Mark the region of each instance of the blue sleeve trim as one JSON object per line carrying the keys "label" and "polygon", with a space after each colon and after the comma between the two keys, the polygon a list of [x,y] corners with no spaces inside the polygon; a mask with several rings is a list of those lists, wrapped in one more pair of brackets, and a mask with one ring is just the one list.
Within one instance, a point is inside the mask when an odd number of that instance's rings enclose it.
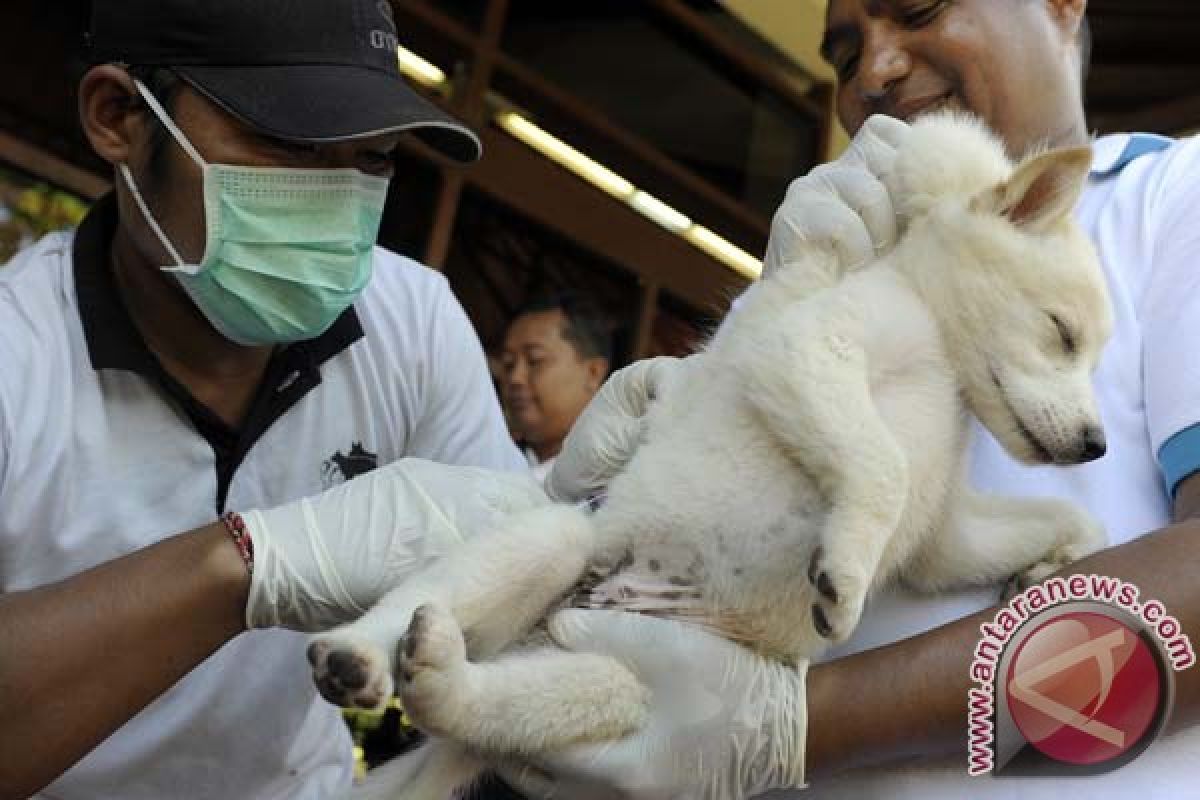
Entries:
{"label": "blue sleeve trim", "polygon": [[1158,460],[1165,479],[1169,495],[1173,498],[1176,489],[1182,481],[1200,470],[1200,422],[1174,435],[1162,445],[1159,451]]}

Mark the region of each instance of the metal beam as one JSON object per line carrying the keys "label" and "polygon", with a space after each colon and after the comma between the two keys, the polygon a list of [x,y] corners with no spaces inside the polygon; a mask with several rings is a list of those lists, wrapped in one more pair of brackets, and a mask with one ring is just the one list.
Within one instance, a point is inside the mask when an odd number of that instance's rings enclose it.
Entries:
{"label": "metal beam", "polygon": [[[490,84],[508,10],[508,0],[490,0],[485,15],[482,34],[476,42],[465,90],[453,96],[452,107],[467,123],[476,128],[488,125],[487,90]],[[441,182],[426,251],[425,263],[435,269],[442,270],[449,253],[464,183],[461,171],[444,165],[440,167]]]}
{"label": "metal beam", "polygon": [[[536,96],[568,116],[577,125],[593,132],[622,150],[721,215],[726,216],[750,236],[728,236],[747,249],[757,249],[766,239],[769,229],[769,221],[756,211],[679,164],[653,145],[615,124],[605,115],[558,87],[538,73],[502,52],[495,55],[495,70],[512,77]],[[478,35],[444,13],[419,0],[396,0],[395,4],[459,46],[475,51],[480,45]],[[715,220],[705,220],[711,227],[722,228]]]}
{"label": "metal beam", "polygon": [[635,329],[631,359],[635,361],[645,358],[649,355],[653,341],[654,324],[658,313],[659,286],[655,283],[643,283],[639,304],[638,316]]}
{"label": "metal beam", "polygon": [[784,4],[776,0],[720,0],[721,4],[745,24],[788,56],[818,82],[832,84],[835,79],[834,71],[819,53],[827,5],[826,0],[790,0]]}
{"label": "metal beam", "polygon": [[96,199],[109,190],[111,183],[108,179],[73,164],[38,146],[0,130],[0,161],[6,162],[23,171],[76,194],[90,201]]}
{"label": "metal beam", "polygon": [[644,283],[655,283],[704,313],[724,313],[732,297],[748,283],[743,277],[675,235],[646,219],[628,206],[604,194],[497,129],[482,130],[486,155],[480,162],[463,173],[465,180],[523,215],[573,241],[588,250],[635,273]]}

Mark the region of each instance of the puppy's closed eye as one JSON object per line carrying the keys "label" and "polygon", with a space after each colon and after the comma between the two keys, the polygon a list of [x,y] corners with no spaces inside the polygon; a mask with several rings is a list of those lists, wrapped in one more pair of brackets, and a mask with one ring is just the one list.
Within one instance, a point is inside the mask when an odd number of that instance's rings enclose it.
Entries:
{"label": "puppy's closed eye", "polygon": [[1077,351],[1077,341],[1070,329],[1062,319],[1055,314],[1051,313],[1048,315],[1055,326],[1061,341],[1064,352],[1069,355],[1074,355]]}

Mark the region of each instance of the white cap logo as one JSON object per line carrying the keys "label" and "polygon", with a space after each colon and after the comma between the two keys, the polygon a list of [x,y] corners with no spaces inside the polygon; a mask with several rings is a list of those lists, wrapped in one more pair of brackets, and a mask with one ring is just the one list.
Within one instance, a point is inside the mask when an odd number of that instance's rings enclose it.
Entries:
{"label": "white cap logo", "polygon": [[394,51],[400,44],[395,33],[396,28],[393,10],[389,0],[377,0],[376,7],[387,25],[387,29],[375,29],[370,32],[371,47],[378,49],[385,49]]}

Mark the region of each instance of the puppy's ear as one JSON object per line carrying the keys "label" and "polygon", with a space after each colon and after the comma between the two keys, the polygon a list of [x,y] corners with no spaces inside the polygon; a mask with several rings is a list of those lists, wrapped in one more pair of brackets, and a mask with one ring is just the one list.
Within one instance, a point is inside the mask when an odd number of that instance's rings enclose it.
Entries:
{"label": "puppy's ear", "polygon": [[1024,159],[1006,182],[976,197],[971,204],[973,209],[1000,214],[1018,227],[1034,232],[1044,232],[1073,212],[1085,186],[1091,163],[1092,152],[1090,147],[1074,147],[1053,150]]}

